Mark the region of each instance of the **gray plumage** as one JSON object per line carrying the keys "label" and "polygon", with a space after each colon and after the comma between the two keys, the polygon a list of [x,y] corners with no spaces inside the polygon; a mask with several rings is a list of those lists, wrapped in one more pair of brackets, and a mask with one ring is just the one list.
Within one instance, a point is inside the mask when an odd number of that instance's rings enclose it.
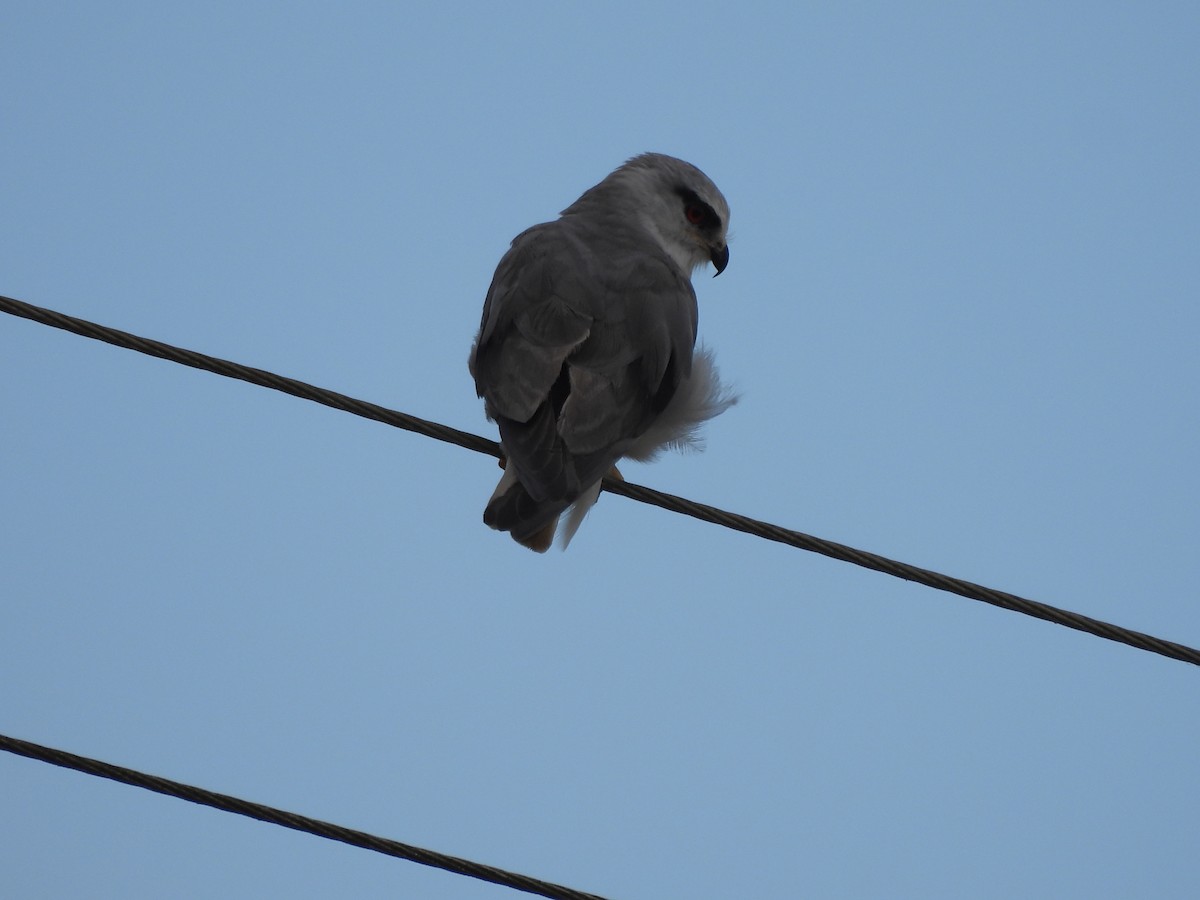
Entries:
{"label": "gray plumage", "polygon": [[711,260],[720,274],[727,263],[728,205],[716,186],[694,165],[658,153],[634,157],[580,197],[555,221],[535,226],[517,236],[499,264],[485,301],[481,325],[470,358],[470,369],[487,414],[499,427],[506,470],[484,512],[484,522],[537,551],[549,548],[560,513],[574,505],[564,532],[564,547],[598,495],[601,480],[623,456],[645,461],[667,446],[695,445],[698,426],[734,402],[720,382],[708,351],[695,351],[698,304],[689,278],[694,269]]}

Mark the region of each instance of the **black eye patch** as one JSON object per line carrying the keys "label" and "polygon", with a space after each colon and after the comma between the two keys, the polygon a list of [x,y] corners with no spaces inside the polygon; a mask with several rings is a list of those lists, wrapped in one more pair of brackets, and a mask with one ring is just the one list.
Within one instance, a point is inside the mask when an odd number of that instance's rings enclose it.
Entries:
{"label": "black eye patch", "polygon": [[692,190],[681,186],[675,190],[683,203],[684,215],[688,222],[695,226],[705,234],[715,234],[721,228],[721,219],[709,204],[705,202]]}

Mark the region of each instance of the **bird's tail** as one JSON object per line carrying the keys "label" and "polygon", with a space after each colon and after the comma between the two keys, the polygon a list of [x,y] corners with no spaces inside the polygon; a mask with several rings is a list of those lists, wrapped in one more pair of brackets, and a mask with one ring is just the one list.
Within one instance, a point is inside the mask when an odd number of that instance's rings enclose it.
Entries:
{"label": "bird's tail", "polygon": [[513,539],[522,545],[539,553],[544,553],[552,545],[559,517],[565,506],[561,501],[536,501],[518,480],[513,466],[507,466],[484,511],[483,522],[493,529],[509,532]]}
{"label": "bird's tail", "polygon": [[[532,498],[510,469],[506,468],[484,512],[484,523],[495,529],[506,531],[521,545],[540,553],[546,552],[553,542],[561,519],[563,527],[559,533],[561,548],[565,550],[601,492],[601,482],[597,481],[566,506],[561,502],[548,501],[540,503]],[[623,477],[615,465],[608,474],[623,482]]]}

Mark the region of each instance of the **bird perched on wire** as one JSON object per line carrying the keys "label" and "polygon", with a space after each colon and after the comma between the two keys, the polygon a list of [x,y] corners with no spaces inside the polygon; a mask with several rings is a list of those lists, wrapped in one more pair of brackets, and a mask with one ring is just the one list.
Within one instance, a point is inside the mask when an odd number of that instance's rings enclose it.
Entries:
{"label": "bird perched on wire", "polygon": [[622,457],[648,462],[662,449],[697,446],[699,425],[728,408],[736,399],[720,382],[710,351],[696,347],[698,312],[690,273],[711,260],[718,275],[728,266],[728,204],[713,182],[693,165],[666,155],[649,153],[634,157],[584,193],[554,221],[537,225],[518,235],[498,266],[485,300],[480,328],[468,364],[487,414],[499,427],[504,472],[483,514],[484,523],[540,553],[552,544],[560,515],[570,507],[561,535],[565,547],[599,494],[602,480]]}

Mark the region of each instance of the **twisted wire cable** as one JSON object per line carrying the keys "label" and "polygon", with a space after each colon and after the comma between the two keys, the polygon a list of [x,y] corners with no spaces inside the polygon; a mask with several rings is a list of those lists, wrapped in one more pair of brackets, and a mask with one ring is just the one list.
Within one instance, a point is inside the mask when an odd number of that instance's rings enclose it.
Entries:
{"label": "twisted wire cable", "polygon": [[[617,479],[605,478],[602,486],[609,492],[751,535],[784,544],[1033,617],[1184,662],[1200,666],[1200,650],[1063,609],[844,545]],[[499,444],[482,437],[286,377],[138,336],[0,295],[0,311],[111,344],[275,390],[491,456],[500,457]]]}
{"label": "twisted wire cable", "polygon": [[0,750],[221,810],[439,869],[504,886],[555,900],[605,900],[600,896],[472,861],[380,837],[364,832],[224,794],[0,734]]}

